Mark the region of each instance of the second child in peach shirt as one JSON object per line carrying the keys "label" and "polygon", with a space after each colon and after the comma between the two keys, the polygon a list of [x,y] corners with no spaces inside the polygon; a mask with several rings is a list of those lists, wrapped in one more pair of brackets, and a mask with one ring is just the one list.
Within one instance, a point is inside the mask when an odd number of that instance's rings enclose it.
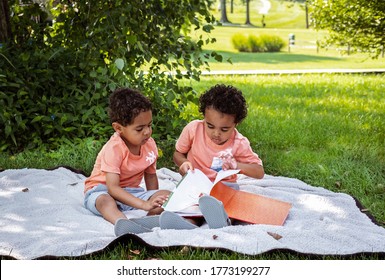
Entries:
{"label": "second child in peach shirt", "polygon": [[[247,105],[244,97],[241,91],[234,87],[221,84],[213,86],[200,97],[199,102],[199,110],[204,116],[204,120],[195,120],[189,123],[183,130],[176,144],[176,149],[173,156],[174,161],[177,165],[181,175],[185,175],[189,170],[193,171],[196,168],[200,169],[211,181],[214,181],[218,171],[222,169],[239,169],[240,173],[253,178],[260,179],[264,177],[264,170],[262,161],[259,157],[252,149],[248,139],[238,132],[237,125],[241,123],[247,115]],[[199,206],[204,218],[208,224],[210,228],[219,228],[230,225],[231,222],[224,209],[222,202],[208,195],[199,198]],[[178,224],[179,228],[193,228],[185,222],[189,222],[199,225],[201,221],[194,219],[184,219],[174,215],[168,214],[169,218],[174,220],[174,224]],[[240,189],[236,181],[238,175],[234,175],[224,179],[224,183],[236,189]],[[168,224],[173,225],[172,220]]]}
{"label": "second child in peach shirt", "polygon": [[[247,109],[246,102],[241,91],[231,86],[221,85],[216,85],[204,93],[200,98],[199,110],[204,116],[204,120],[195,120],[189,123],[183,130],[176,144],[176,149],[173,157],[175,162],[179,167],[179,172],[183,175],[189,170],[197,168],[206,174],[210,180],[214,181],[218,170],[225,169],[239,169],[241,173],[253,178],[260,179],[264,177],[264,172],[262,161],[256,153],[252,150],[249,140],[237,131],[236,126],[247,116]],[[226,180],[230,182],[236,182],[236,175]]]}

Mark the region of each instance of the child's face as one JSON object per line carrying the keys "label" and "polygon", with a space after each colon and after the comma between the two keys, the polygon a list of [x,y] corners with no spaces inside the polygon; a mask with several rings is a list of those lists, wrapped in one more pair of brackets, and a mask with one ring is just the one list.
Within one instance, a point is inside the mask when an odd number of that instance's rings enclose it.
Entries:
{"label": "child's face", "polygon": [[138,116],[134,118],[134,121],[130,124],[126,126],[123,126],[117,123],[113,123],[114,128],[120,135],[125,142],[128,148],[132,151],[138,152],[137,149],[148,141],[152,134],[152,114],[151,110],[143,112],[140,112]]}
{"label": "child's face", "polygon": [[212,108],[206,108],[204,116],[206,134],[214,143],[218,145],[222,145],[227,142],[230,137],[231,137],[236,126],[235,119],[235,115],[225,114],[220,112]]}

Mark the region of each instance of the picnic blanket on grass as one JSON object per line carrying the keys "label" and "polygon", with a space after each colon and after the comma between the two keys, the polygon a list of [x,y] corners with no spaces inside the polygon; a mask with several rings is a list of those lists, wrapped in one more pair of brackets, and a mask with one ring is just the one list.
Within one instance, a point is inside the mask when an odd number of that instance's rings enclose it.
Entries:
{"label": "picnic blanket on grass", "polygon": [[[359,253],[385,253],[385,230],[360,210],[354,198],[346,194],[332,192],[321,187],[314,187],[296,179],[266,175],[263,179],[257,180],[241,175],[238,180],[242,190],[293,203],[289,215],[283,226],[261,225],[243,225],[231,226],[220,229],[209,229],[207,225],[193,230],[162,230],[156,227],[152,232],[136,235],[128,235],[131,239],[142,242],[150,247],[187,246],[225,249],[249,255],[254,255],[275,250],[287,250],[305,254],[328,255],[349,255]],[[104,249],[120,240],[114,234],[113,225],[85,209],[83,205],[83,192],[85,176],[63,167],[52,170],[36,169],[11,169],[0,172],[0,255],[18,259],[32,259],[48,257],[79,256],[90,254]],[[161,188],[171,190],[181,178],[179,174],[163,167],[157,171]],[[125,212],[128,218],[144,216],[145,212],[141,210]]]}

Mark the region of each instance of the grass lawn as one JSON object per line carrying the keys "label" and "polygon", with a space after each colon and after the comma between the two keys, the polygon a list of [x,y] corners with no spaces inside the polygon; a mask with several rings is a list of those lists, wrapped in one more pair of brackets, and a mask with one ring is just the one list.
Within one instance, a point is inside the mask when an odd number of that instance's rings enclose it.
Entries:
{"label": "grass lawn", "polygon": [[[294,30],[280,29],[243,28],[227,26],[217,26],[212,32],[212,37],[217,39],[216,43],[207,46],[206,51],[216,51],[224,57],[222,63],[210,59],[210,70],[259,70],[263,69],[267,70],[304,69],[362,69],[385,68],[385,58],[381,56],[377,59],[370,58],[368,54],[358,53],[349,55],[341,53],[339,50],[331,48],[330,49],[318,48],[316,42],[325,36],[325,32],[320,33],[310,29],[296,29]],[[244,33],[245,35],[256,34],[275,34],[286,40],[288,34],[293,33],[296,35],[296,44],[289,49],[287,46],[280,52],[272,53],[253,53],[239,52],[232,47],[231,38],[235,33]]]}

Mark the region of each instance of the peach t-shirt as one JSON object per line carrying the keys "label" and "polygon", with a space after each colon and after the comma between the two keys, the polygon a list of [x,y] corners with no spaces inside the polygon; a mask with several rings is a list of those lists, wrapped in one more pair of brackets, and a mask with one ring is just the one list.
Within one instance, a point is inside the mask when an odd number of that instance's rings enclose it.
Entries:
{"label": "peach t-shirt", "polygon": [[153,138],[151,138],[143,145],[141,147],[140,155],[131,154],[128,148],[117,132],[115,132],[101,150],[98,155],[92,172],[89,178],[86,179],[85,184],[85,192],[90,189],[99,184],[106,184],[106,172],[115,173],[120,175],[120,187],[139,187],[140,184],[145,172],[149,174],[153,174],[156,173],[156,161],[158,157],[158,152],[156,144]]}
{"label": "peach t-shirt", "polygon": [[[187,158],[192,164],[196,168],[200,169],[211,181],[215,180],[216,175],[217,161],[220,154],[224,152],[231,152],[237,162],[248,163],[256,163],[262,166],[262,161],[257,154],[253,152],[248,139],[241,134],[235,129],[233,134],[227,142],[222,145],[217,145],[206,135],[204,121],[202,120],[195,120],[186,125],[176,143],[176,150],[183,154],[187,154]],[[224,179],[231,182],[236,182],[237,176],[235,175]]]}

